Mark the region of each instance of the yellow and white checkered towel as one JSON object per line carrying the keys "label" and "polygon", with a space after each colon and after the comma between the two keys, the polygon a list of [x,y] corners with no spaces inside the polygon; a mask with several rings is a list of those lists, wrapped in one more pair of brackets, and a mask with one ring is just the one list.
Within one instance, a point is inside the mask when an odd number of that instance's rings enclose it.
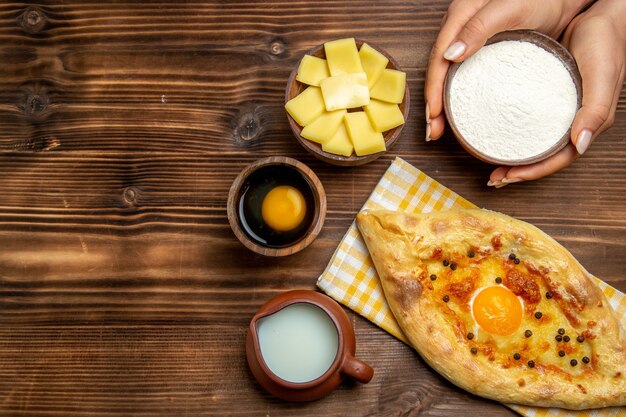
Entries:
{"label": "yellow and white checkered towel", "polygon": [[[380,283],[366,247],[354,222],[341,241],[326,269],[317,281],[318,287],[336,300],[360,314],[396,337],[406,342],[405,338],[386,302]],[[475,206],[400,158],[396,158],[379,182],[362,209],[383,209],[425,213],[435,210]],[[626,416],[626,410],[622,408],[609,408],[583,412],[576,412],[559,409],[549,409],[511,405],[506,405],[524,416],[539,417],[598,417],[603,416],[621,417]],[[617,313],[622,325],[626,328],[626,295],[597,279],[600,287]]]}

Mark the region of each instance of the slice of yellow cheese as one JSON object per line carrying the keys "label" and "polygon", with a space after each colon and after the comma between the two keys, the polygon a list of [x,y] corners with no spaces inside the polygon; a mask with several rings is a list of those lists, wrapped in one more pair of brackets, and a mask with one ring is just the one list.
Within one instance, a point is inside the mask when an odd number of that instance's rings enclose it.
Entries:
{"label": "slice of yellow cheese", "polygon": [[337,110],[332,112],[324,112],[316,119],[305,127],[301,132],[301,136],[309,140],[322,144],[326,143],[331,140],[337,131],[343,120],[344,115],[346,114],[346,110]]}
{"label": "slice of yellow cheese", "polygon": [[328,42],[324,44],[325,53],[331,77],[332,76],[348,73],[354,73],[363,72],[361,62],[354,38],[347,38]]}
{"label": "slice of yellow cheese", "polygon": [[347,130],[355,151],[356,155],[361,156],[379,152],[386,150],[384,139],[382,133],[375,131],[366,114],[362,112],[346,113],[344,119]]}
{"label": "slice of yellow cheese", "polygon": [[286,103],[285,108],[291,117],[301,126],[306,126],[321,115],[324,111],[325,107],[324,101],[321,92],[320,88],[316,87],[310,86],[301,93]]}
{"label": "slice of yellow cheese", "polygon": [[297,81],[313,86],[319,86],[320,81],[330,76],[326,60],[309,55],[305,55],[302,59],[298,68],[296,76]]}
{"label": "slice of yellow cheese", "polygon": [[352,155],[354,148],[348,134],[344,124],[342,123],[335,134],[331,139],[331,140],[324,144],[322,144],[322,150],[331,153],[348,157]]}
{"label": "slice of yellow cheese", "polygon": [[343,74],[327,78],[321,81],[320,86],[325,105],[327,111],[360,107],[368,104],[370,100],[367,75],[362,71],[361,73]]}
{"label": "slice of yellow cheese", "polygon": [[369,105],[364,106],[364,110],[368,116],[370,121],[377,132],[384,132],[394,128],[403,124],[405,121],[403,114],[398,105],[393,103],[388,103],[377,100],[371,100]]}
{"label": "slice of yellow cheese", "polygon": [[403,101],[406,85],[406,74],[403,72],[391,69],[384,69],[378,80],[370,90],[370,97],[387,102],[399,104]]}
{"label": "slice of yellow cheese", "polygon": [[368,86],[371,87],[376,83],[389,61],[384,55],[364,42],[359,51],[359,55],[363,69],[367,75],[368,81]]}

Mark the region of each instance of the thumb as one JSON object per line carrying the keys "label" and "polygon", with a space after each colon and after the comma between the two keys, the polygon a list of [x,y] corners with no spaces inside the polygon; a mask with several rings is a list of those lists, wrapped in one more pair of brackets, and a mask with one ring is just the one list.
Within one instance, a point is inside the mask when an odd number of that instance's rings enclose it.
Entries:
{"label": "thumb", "polygon": [[517,24],[515,16],[519,16],[524,2],[515,2],[515,6],[503,7],[496,2],[490,2],[481,9],[471,18],[466,23],[459,33],[456,39],[448,48],[443,55],[447,60],[459,62],[464,60],[478,51],[481,47],[485,45],[486,41],[497,33],[507,30],[514,29]]}
{"label": "thumb", "polygon": [[571,139],[579,155],[584,154],[594,139],[601,133],[613,125],[618,97],[621,87],[619,72],[615,71],[614,66],[605,61],[594,60],[592,64],[581,60],[579,66],[583,82],[583,93],[582,106],[578,111],[573,122],[571,132]]}

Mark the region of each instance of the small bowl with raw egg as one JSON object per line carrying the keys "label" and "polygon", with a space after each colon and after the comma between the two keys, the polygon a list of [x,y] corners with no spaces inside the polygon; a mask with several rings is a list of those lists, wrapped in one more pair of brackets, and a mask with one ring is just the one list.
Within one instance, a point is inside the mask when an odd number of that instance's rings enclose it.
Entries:
{"label": "small bowl with raw egg", "polygon": [[227,213],[230,225],[235,235],[243,245],[254,252],[265,256],[278,257],[294,254],[310,245],[322,229],[326,211],[326,197],[324,189],[316,174],[304,164],[294,159],[280,156],[275,156],[258,160],[245,168],[234,181],[230,190],[227,203]]}
{"label": "small bowl with raw egg", "polygon": [[346,38],[327,42],[312,49],[301,59],[290,75],[285,92],[285,107],[290,126],[298,142],[315,157],[331,164],[342,166],[353,166],[365,164],[378,158],[395,144],[408,117],[410,100],[405,74],[394,58],[381,48],[359,39]]}

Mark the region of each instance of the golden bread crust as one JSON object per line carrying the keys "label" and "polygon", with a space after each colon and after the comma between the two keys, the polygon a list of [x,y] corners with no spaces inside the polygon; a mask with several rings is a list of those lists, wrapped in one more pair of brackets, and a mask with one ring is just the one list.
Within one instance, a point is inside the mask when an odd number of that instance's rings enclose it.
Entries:
{"label": "golden bread crust", "polygon": [[[366,211],[358,214],[357,223],[374,262],[391,310],[413,346],[431,366],[450,381],[475,394],[502,402],[535,406],[580,409],[626,405],[626,340],[623,330],[603,293],[584,269],[566,249],[536,227],[502,214],[480,209],[460,209],[419,215],[388,211]],[[491,285],[505,286],[523,302],[523,312],[519,329],[507,336],[491,334],[476,323],[472,310],[473,298],[478,291]]]}

